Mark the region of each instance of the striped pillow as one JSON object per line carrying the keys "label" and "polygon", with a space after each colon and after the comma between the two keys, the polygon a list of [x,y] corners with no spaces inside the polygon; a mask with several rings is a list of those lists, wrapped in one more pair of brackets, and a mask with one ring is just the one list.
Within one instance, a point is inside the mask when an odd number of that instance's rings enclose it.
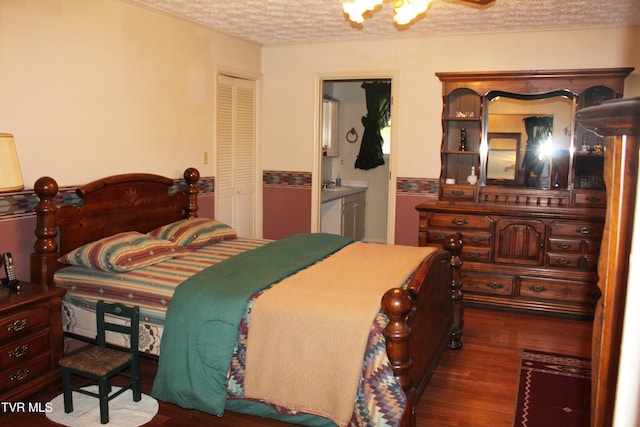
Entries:
{"label": "striped pillow", "polygon": [[154,264],[167,259],[186,253],[186,250],[173,243],[166,240],[158,239],[142,233],[133,231],[116,234],[82,246],[60,257],[57,261],[67,264],[105,271],[120,272],[129,271]]}
{"label": "striped pillow", "polygon": [[226,224],[219,221],[202,218],[180,220],[158,228],[148,233],[148,235],[156,238],[168,240],[182,247],[187,247],[190,249],[195,249],[211,243],[236,238],[237,234],[235,230]]}

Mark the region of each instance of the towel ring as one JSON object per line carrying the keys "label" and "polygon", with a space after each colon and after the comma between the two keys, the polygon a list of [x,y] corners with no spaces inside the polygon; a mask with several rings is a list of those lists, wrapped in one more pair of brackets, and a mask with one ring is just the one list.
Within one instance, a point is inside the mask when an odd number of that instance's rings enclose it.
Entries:
{"label": "towel ring", "polygon": [[358,134],[355,129],[356,128],[350,128],[352,129],[348,131],[345,136],[347,141],[350,143],[355,143],[358,139]]}

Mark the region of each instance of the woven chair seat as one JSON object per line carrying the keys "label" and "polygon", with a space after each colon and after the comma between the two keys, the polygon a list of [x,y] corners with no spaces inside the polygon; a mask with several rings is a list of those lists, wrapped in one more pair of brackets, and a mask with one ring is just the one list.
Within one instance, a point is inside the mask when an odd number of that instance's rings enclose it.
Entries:
{"label": "woven chair seat", "polygon": [[98,376],[103,376],[133,359],[131,353],[127,353],[109,348],[105,348],[97,346],[93,346],[86,350],[81,352],[64,358],[59,361],[60,366],[86,372]]}

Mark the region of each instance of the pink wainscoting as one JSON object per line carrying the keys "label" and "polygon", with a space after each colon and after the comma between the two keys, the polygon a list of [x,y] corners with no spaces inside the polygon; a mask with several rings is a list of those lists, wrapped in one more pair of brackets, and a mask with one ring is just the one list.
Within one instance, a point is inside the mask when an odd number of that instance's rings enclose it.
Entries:
{"label": "pink wainscoting", "polygon": [[[35,216],[16,216],[0,220],[0,252],[11,252],[13,257],[16,270],[16,274],[19,280],[24,281],[30,280],[30,255],[33,251],[33,246],[35,239],[34,231],[36,222]],[[4,278],[4,270],[0,268],[0,276]]]}
{"label": "pink wainscoting", "polygon": [[267,239],[272,239],[276,240],[297,233],[308,233],[311,229],[311,186],[295,186],[279,185],[277,186],[265,185],[263,189],[263,237]]}
{"label": "pink wainscoting", "polygon": [[418,178],[398,177],[396,183],[396,209],[395,232],[395,244],[413,246],[418,246],[419,215],[415,208],[416,205],[429,201],[437,200],[438,196],[438,180],[430,178]]}
{"label": "pink wainscoting", "polygon": [[198,209],[197,213],[198,217],[203,218],[215,219],[215,197],[214,193],[207,193],[209,194],[198,195]]}
{"label": "pink wainscoting", "polygon": [[415,208],[418,204],[433,200],[432,196],[417,195],[402,193],[398,193],[396,200],[395,240],[395,244],[413,246],[418,246],[418,238],[419,216]]}

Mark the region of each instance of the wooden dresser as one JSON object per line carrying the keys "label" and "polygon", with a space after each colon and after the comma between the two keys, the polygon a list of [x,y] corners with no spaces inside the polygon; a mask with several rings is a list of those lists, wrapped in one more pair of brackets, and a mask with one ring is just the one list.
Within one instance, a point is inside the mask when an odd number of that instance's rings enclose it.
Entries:
{"label": "wooden dresser", "polygon": [[591,317],[600,294],[597,285],[597,263],[604,222],[604,209],[572,209],[553,206],[520,205],[516,206],[475,203],[444,202],[423,204],[416,207],[419,212],[419,245],[441,246],[445,238],[456,232],[461,232],[463,237],[463,270],[462,277],[465,294],[465,302],[515,309],[523,309]]}
{"label": "wooden dresser", "polygon": [[598,264],[609,195],[604,182],[606,149],[603,135],[576,124],[575,115],[583,109],[623,96],[624,80],[633,68],[435,73],[442,82],[442,122],[443,136],[440,149],[441,163],[438,200],[418,205],[419,219],[419,244],[440,247],[447,236],[460,231],[464,242],[462,276],[466,303],[500,308],[525,310],[591,318],[601,294],[598,284]]}
{"label": "wooden dresser", "polygon": [[7,297],[0,299],[0,401],[16,401],[24,398],[43,388],[61,379],[57,361],[63,356],[63,333],[61,323],[61,299],[65,292],[64,289],[26,282],[22,282],[20,292],[13,292]]}

